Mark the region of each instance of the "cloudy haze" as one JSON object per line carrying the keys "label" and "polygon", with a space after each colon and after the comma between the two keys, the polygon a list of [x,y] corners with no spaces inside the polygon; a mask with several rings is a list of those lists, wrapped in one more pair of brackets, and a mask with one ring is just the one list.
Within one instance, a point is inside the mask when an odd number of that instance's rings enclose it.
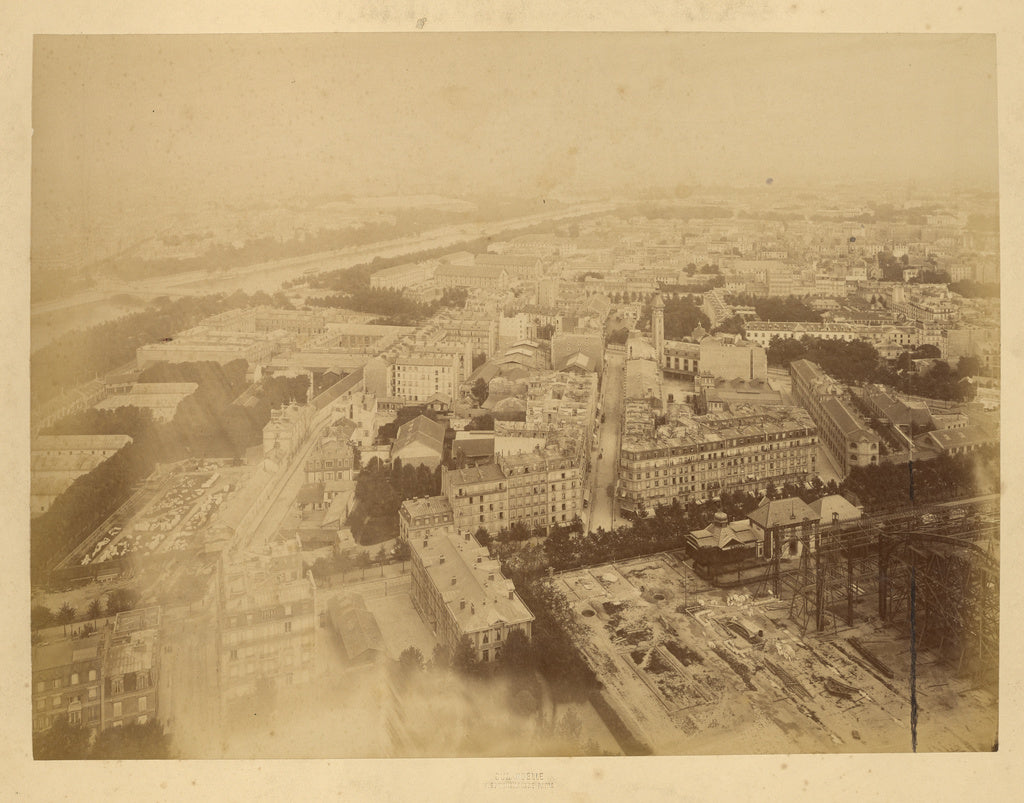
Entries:
{"label": "cloudy haze", "polygon": [[533,195],[688,182],[737,183],[885,180],[996,186],[994,38],[983,36],[871,36],[683,34],[366,34],[340,35],[36,37],[34,83],[34,190],[37,215],[111,205],[340,192],[496,192]]}

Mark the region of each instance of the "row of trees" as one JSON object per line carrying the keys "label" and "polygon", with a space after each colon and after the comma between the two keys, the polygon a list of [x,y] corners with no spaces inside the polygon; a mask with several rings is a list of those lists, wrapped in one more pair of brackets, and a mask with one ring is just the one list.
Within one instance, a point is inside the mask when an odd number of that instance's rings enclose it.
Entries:
{"label": "row of trees", "polygon": [[78,621],[90,621],[107,616],[114,616],[118,613],[133,609],[138,603],[141,596],[134,589],[120,588],[108,592],[105,605],[100,597],[92,600],[84,613],[80,615],[77,609],[68,602],[64,602],[56,612],[43,605],[32,606],[30,613],[30,622],[32,631],[61,624],[65,627]]}
{"label": "row of trees", "polygon": [[156,299],[145,309],[87,329],[68,333],[33,352],[30,368],[31,402],[33,409],[64,392],[135,359],[137,347],[162,341],[212,315],[228,310],[261,305],[290,304],[282,294],[269,295],[263,292],[248,294],[240,291],[228,295],[220,294],[171,300],[167,298]]}
{"label": "row of trees", "polygon": [[746,518],[763,500],[797,497],[808,503],[828,494],[840,493],[841,487],[833,481],[826,484],[814,476],[806,484],[786,483],[781,487],[769,482],[763,497],[744,491],[722,491],[716,501],[700,504],[694,502],[682,503],[678,499],[667,505],[658,506],[651,515],[635,516],[630,522],[612,530],[598,529],[591,533],[583,533],[581,526],[555,529],[539,544],[544,530],[533,530],[516,524],[493,539],[478,531],[477,539],[488,545],[493,556],[511,573],[537,577],[549,568],[560,571],[612,562],[685,547],[687,533],[708,527],[717,512],[725,512],[730,521]]}
{"label": "row of trees", "polygon": [[967,455],[942,455],[926,461],[915,461],[910,464],[886,464],[854,468],[844,482],[843,489],[856,495],[868,513],[904,508],[912,503],[923,504],[948,501],[958,498],[968,498],[998,491],[1000,474],[999,456],[1000,452],[998,446],[989,446]]}
{"label": "row of trees", "polygon": [[464,308],[469,292],[464,288],[446,288],[443,292],[442,298],[430,303],[419,303],[405,296],[398,290],[373,288],[367,286],[354,288],[342,293],[321,297],[312,297],[307,299],[307,304],[313,306],[341,308],[383,316],[375,322],[390,325],[414,325],[420,321],[433,315],[443,308]]}
{"label": "row of trees", "polygon": [[407,561],[410,556],[410,549],[407,541],[399,540],[393,552],[389,552],[382,544],[372,557],[367,549],[354,553],[347,551],[334,554],[329,557],[318,557],[309,568],[317,582],[330,584],[332,576],[341,574],[343,582],[348,572],[356,570],[360,571],[360,579],[365,579],[366,570],[376,566],[380,568],[383,576],[383,566],[392,562]]}
{"label": "row of trees", "polygon": [[823,320],[821,314],[799,299],[793,296],[784,297],[758,297],[747,294],[736,294],[727,297],[727,302],[733,305],[750,306],[754,308],[759,318],[764,321],[801,322],[819,322]]}

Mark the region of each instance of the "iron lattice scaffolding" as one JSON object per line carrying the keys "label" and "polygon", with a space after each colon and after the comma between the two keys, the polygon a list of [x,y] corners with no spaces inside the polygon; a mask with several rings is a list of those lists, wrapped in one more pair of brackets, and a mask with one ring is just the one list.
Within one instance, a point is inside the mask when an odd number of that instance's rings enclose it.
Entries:
{"label": "iron lattice scaffolding", "polygon": [[998,533],[981,532],[981,543],[953,536],[914,532],[892,539],[887,550],[880,558],[880,576],[884,568],[885,582],[879,589],[880,613],[889,622],[898,626],[905,632],[914,632],[919,647],[934,648],[944,658],[975,674],[988,674],[998,668],[999,616],[999,562],[984,546],[984,536]]}
{"label": "iron lattice scaffolding", "polygon": [[[790,615],[802,632],[835,630],[843,623],[850,627],[869,612],[909,633],[912,621],[919,646],[936,648],[944,658],[974,673],[997,667],[999,611],[999,503],[986,500],[980,503],[938,506],[822,526],[815,534],[804,536],[802,555],[797,565],[784,568],[777,559],[768,564],[757,593],[771,589],[779,597],[788,597]],[[912,585],[916,602],[912,611],[910,604]],[[877,606],[864,604],[872,597],[877,598]]]}

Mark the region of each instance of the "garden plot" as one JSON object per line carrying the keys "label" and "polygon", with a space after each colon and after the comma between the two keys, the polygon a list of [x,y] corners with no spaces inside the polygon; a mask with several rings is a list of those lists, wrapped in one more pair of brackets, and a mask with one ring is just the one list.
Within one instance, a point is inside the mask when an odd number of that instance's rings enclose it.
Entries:
{"label": "garden plot", "polygon": [[100,562],[133,554],[147,554],[188,550],[203,546],[203,532],[210,524],[219,508],[244,478],[244,469],[216,468],[212,470],[184,472],[172,475],[159,494],[126,524],[123,530],[109,538],[90,560]]}

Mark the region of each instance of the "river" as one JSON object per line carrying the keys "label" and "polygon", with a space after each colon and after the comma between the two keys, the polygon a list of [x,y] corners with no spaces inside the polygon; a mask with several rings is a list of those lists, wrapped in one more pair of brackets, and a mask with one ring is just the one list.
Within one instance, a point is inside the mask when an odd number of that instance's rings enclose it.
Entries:
{"label": "river", "polygon": [[[66,333],[102,323],[141,308],[142,304],[161,295],[176,297],[242,291],[250,293],[261,291],[272,293],[280,289],[283,283],[310,273],[350,268],[378,257],[396,257],[434,248],[450,248],[456,251],[464,242],[484,236],[495,236],[550,220],[569,218],[614,209],[611,205],[593,204],[548,215],[539,215],[482,225],[450,226],[426,232],[422,236],[343,249],[338,251],[273,261],[216,273],[197,271],[112,286],[106,298],[94,291],[67,299],[38,305],[32,310],[31,329],[31,352],[35,351]],[[120,296],[135,297],[139,301],[134,305],[127,299],[122,303],[113,301]]]}

